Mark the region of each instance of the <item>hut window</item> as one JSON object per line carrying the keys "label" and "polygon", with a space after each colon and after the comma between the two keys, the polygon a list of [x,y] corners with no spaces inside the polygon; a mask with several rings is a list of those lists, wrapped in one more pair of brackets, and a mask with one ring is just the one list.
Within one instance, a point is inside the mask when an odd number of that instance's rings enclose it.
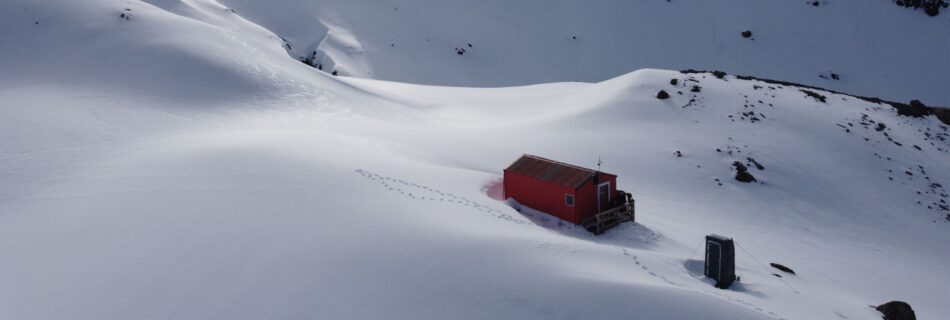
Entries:
{"label": "hut window", "polygon": [[574,206],[574,196],[570,194],[565,194],[565,204],[569,206]]}

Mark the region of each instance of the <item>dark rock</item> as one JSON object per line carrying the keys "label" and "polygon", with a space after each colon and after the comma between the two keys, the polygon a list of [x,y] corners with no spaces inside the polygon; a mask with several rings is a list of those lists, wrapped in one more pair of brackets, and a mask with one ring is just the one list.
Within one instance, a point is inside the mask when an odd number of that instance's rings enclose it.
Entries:
{"label": "dark rock", "polygon": [[750,157],[747,157],[747,160],[749,164],[753,165],[759,170],[763,170],[766,168],[754,159]]}
{"label": "dark rock", "polygon": [[894,2],[899,6],[907,8],[911,8],[918,9],[923,8],[923,12],[929,16],[934,17],[939,15],[941,8],[945,9],[950,7],[950,3],[947,2],[947,0],[898,0]]}
{"label": "dark rock", "polygon": [[939,13],[940,6],[934,3],[925,3],[923,7],[925,12],[928,16],[934,17],[940,14]]}
{"label": "dark rock", "polygon": [[785,266],[781,264],[775,263],[770,263],[770,267],[771,266],[775,268],[784,272],[792,274],[796,274],[792,269]]}
{"label": "dark rock", "polygon": [[927,107],[922,103],[918,100],[913,100],[910,104],[896,103],[890,103],[896,109],[898,114],[903,116],[916,117],[923,117],[933,113],[932,109]]}
{"label": "dark rock", "polygon": [[661,90],[656,94],[656,98],[663,100],[668,99],[670,96],[665,90]]}
{"label": "dark rock", "polygon": [[735,179],[740,182],[749,183],[757,181],[748,171],[748,167],[737,161],[732,164],[736,170],[736,174]]}
{"label": "dark rock", "polygon": [[678,84],[678,79],[674,78],[672,79],[671,79],[669,83],[674,86]]}
{"label": "dark rock", "polygon": [[950,109],[946,108],[931,108],[932,111],[937,118],[944,123],[950,124]]}
{"label": "dark rock", "polygon": [[914,99],[915,100],[911,100],[910,105],[914,107],[921,108],[925,107],[925,106],[920,100]]}
{"label": "dark rock", "polygon": [[804,93],[808,96],[813,98],[818,101],[824,103],[826,102],[826,96],[825,96],[813,91],[804,89],[799,89],[800,91]]}
{"label": "dark rock", "polygon": [[696,93],[702,92],[701,91],[701,87],[697,85],[694,85],[691,89],[690,91]]}
{"label": "dark rock", "polygon": [[916,317],[914,311],[908,303],[901,301],[892,301],[878,306],[875,308],[883,314],[883,318],[887,320],[916,320]]}
{"label": "dark rock", "polygon": [[680,70],[680,73],[685,74],[693,74],[710,73],[716,77],[722,79],[726,74],[726,72],[716,70],[716,71],[697,70],[695,69],[688,69],[684,70]]}
{"label": "dark rock", "polygon": [[741,32],[741,36],[744,38],[751,38],[752,34],[752,32],[748,30]]}

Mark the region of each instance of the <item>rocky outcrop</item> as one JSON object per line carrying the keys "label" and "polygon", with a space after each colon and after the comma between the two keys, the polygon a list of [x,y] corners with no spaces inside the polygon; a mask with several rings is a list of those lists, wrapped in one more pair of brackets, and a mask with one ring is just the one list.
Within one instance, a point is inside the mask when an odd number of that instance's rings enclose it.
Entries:
{"label": "rocky outcrop", "polygon": [[883,313],[883,318],[887,320],[916,320],[916,317],[914,311],[908,303],[901,301],[892,301],[878,306],[876,309],[882,313]]}

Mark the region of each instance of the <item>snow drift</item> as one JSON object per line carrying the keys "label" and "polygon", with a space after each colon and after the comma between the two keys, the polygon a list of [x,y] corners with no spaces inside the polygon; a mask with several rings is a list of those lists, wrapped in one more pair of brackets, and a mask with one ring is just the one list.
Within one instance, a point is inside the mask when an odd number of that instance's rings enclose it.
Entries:
{"label": "snow drift", "polygon": [[[294,60],[280,38],[301,41],[258,18],[282,12],[306,14],[285,5],[234,7],[208,0],[138,2],[99,0],[78,4],[68,1],[7,1],[0,12],[0,85],[0,181],[0,318],[71,319],[450,318],[760,319],[875,318],[880,314],[869,306],[893,300],[909,301],[921,318],[939,318],[949,312],[941,294],[950,283],[946,211],[949,144],[947,126],[934,117],[902,117],[891,107],[817,89],[824,102],[799,88],[725,76],[645,69],[596,83],[556,83],[492,89],[439,87],[328,75]],[[486,194],[505,166],[523,153],[538,154],[584,166],[604,158],[604,170],[619,174],[619,187],[636,194],[639,220],[597,237],[524,207],[521,213]],[[730,290],[715,289],[701,275],[701,256],[695,250],[707,233],[727,234],[737,239],[739,282]],[[759,183],[747,184],[733,180],[732,162],[759,162],[764,170],[749,166]],[[766,264],[779,261],[797,274],[776,278]],[[654,98],[659,89],[671,93],[668,100]],[[346,6],[326,4],[327,13]]]}

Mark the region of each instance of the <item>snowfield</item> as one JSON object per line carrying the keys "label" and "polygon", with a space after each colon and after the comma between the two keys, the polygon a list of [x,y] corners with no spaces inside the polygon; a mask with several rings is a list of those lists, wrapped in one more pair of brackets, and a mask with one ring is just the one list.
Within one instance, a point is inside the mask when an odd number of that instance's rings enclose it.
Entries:
{"label": "snowfield", "polygon": [[[581,2],[552,8],[522,22],[518,13],[541,5],[528,1],[496,9],[473,2],[410,2],[389,6],[329,1],[312,3],[251,1],[7,0],[0,8],[0,153],[0,319],[754,319],[880,319],[873,306],[893,300],[908,301],[921,319],[942,319],[950,312],[944,300],[950,283],[950,209],[950,128],[935,117],[900,117],[892,107],[825,91],[696,73],[639,67],[724,69],[816,85],[817,68],[839,68],[850,78],[828,88],[900,100],[950,101],[942,81],[950,67],[911,60],[879,65],[894,52],[877,48],[928,46],[927,56],[946,57],[949,44],[886,33],[887,23],[947,26],[945,16],[930,21],[884,4],[864,4],[853,19],[883,21],[845,33],[874,41],[846,43],[871,47],[857,59],[834,60],[813,69],[755,60],[724,60],[735,47],[690,42],[679,60],[648,54],[610,58],[588,53],[591,68],[550,69],[576,57],[572,51],[525,64],[543,53],[533,51],[509,58],[479,56],[482,44],[514,46],[539,40],[549,25],[573,15],[637,24],[604,12],[609,9],[663,18],[672,9],[703,17],[684,29],[706,32],[733,27],[736,19],[708,14],[720,6],[698,1],[615,3],[591,9]],[[501,170],[525,152],[591,167],[602,157],[604,171],[618,174],[619,188],[635,194],[638,220],[596,236],[545,215],[498,199]],[[721,291],[702,276],[701,241],[711,232],[736,239],[739,282]],[[406,37],[400,46],[421,47],[421,34],[442,46],[456,30],[476,30],[475,23],[494,32],[470,31],[464,38],[487,34],[463,55],[422,50],[387,55],[376,49],[395,33]],[[784,33],[756,36],[756,44],[788,36],[789,42],[762,53],[793,52],[770,60],[817,54],[806,37],[792,37],[793,28],[778,28]],[[296,61],[293,55],[320,49],[358,77],[336,77]],[[751,157],[765,169],[750,169],[758,183],[735,182],[732,162],[749,163]],[[834,17],[800,23],[820,29],[845,16],[844,2],[819,7]],[[677,32],[643,45],[667,53]],[[599,24],[579,18],[578,37],[586,41]],[[410,22],[385,19],[381,11],[416,11]],[[730,12],[765,24],[768,20],[750,0],[751,13]],[[457,11],[445,16],[419,14],[442,5]],[[497,86],[562,81],[517,87],[473,88],[430,85]],[[772,261],[793,268],[796,276],[766,266]],[[882,79],[868,65],[882,68],[894,77]],[[449,20],[433,29],[425,18]],[[453,61],[478,57],[478,66]],[[655,98],[660,89],[670,93],[670,99]],[[486,14],[500,20],[484,26]]]}
{"label": "snowfield", "polygon": [[[946,13],[931,19],[920,11],[900,8],[891,1],[820,1],[817,7],[810,1],[707,0],[581,1],[523,0],[519,1],[413,0],[352,1],[348,0],[220,0],[231,9],[289,41],[294,57],[313,57],[328,70],[339,69],[344,75],[434,85],[493,87],[569,81],[598,82],[642,68],[683,69],[713,69],[813,85],[850,93],[899,101],[918,99],[933,105],[950,106],[950,93],[944,83],[950,71],[950,43],[940,31],[950,27]],[[148,1],[172,10],[187,11],[174,0]],[[464,56],[455,55],[455,48],[466,49]],[[751,31],[751,38],[742,38],[742,31]]]}

